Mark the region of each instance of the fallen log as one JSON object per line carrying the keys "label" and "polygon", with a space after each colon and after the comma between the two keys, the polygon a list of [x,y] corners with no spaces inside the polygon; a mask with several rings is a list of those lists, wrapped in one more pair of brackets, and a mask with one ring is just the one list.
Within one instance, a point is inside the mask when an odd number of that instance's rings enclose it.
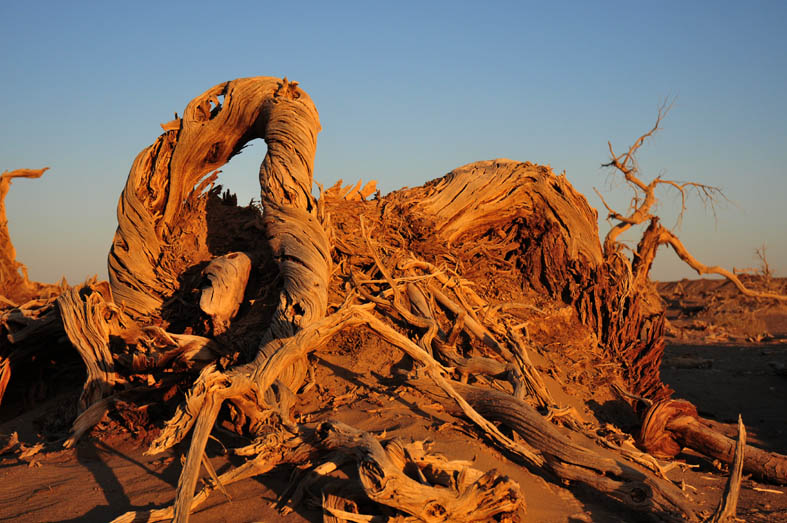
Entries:
{"label": "fallen log", "polygon": [[[491,420],[500,422],[514,430],[530,446],[544,456],[545,468],[561,478],[583,483],[640,512],[657,514],[666,519],[683,520],[697,520],[697,508],[675,485],[646,471],[638,469],[611,456],[605,456],[578,445],[562,434],[530,405],[523,401],[505,393],[451,381],[452,387],[458,392],[481,414]],[[442,393],[423,379],[409,380],[419,391],[427,392],[439,398],[446,398]],[[442,403],[450,410],[457,411],[446,399]]]}
{"label": "fallen log", "polygon": [[[698,415],[695,406],[688,402],[680,400],[670,400],[654,404],[648,411],[645,417],[638,441],[639,445],[656,457],[673,458],[684,448],[689,448],[704,455],[717,459],[728,464],[732,464],[735,456],[736,442],[706,425]],[[782,485],[787,484],[787,456],[776,453],[767,452],[747,444],[743,453],[743,471],[752,475],[763,481]]]}

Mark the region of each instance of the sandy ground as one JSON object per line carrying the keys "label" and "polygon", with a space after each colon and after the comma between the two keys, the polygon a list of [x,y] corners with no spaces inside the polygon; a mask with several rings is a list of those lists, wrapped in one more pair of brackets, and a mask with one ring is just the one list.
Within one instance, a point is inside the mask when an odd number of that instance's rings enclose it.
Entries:
{"label": "sandy ground", "polygon": [[[787,376],[775,373],[777,366],[787,364],[787,344],[724,345],[695,345],[677,344],[668,346],[662,367],[662,379],[675,390],[674,397],[687,399],[696,405],[701,416],[716,421],[728,424],[732,433],[739,413],[747,429],[748,443],[773,452],[787,455]],[[744,484],[739,502],[738,516],[748,521],[787,521],[787,488],[756,483],[748,479]],[[699,464],[698,471],[713,471],[713,463],[687,454],[680,457],[690,463]],[[708,480],[707,485],[714,490],[724,486]],[[776,490],[779,494],[754,490],[755,488]],[[695,486],[706,486],[706,482],[700,481]]]}
{"label": "sandy ground", "polygon": [[[28,459],[7,458],[0,463],[0,518],[15,521],[107,521],[126,511],[160,507],[172,501],[181,467],[180,458],[188,449],[182,444],[162,455],[147,456],[132,434],[121,434],[107,439],[85,438],[75,449],[44,452]],[[396,363],[391,354],[383,355],[382,360],[359,362],[359,354],[327,353],[316,359],[318,388],[302,396],[296,411],[312,412],[310,420],[331,419],[343,421],[360,429],[395,437],[434,441],[433,450],[454,459],[474,460],[477,468],[484,470],[495,468],[517,480],[525,493],[529,514],[536,514],[539,522],[567,522],[573,515],[594,514],[605,520],[615,513],[602,506],[588,506],[579,498],[516,465],[475,437],[470,426],[445,413],[441,406],[416,391],[386,380],[380,385],[375,377],[357,369],[376,364],[379,370]],[[192,521],[322,521],[321,511],[302,506],[284,516],[272,506],[285,489],[293,472],[292,467],[283,467],[268,475],[229,486],[231,504],[220,494],[214,494],[192,517]],[[52,405],[42,404],[37,409],[0,426],[0,433],[30,426],[30,420],[50,410]],[[240,461],[224,455],[222,447],[212,441],[207,451],[219,473]],[[328,391],[342,391],[356,398],[325,397]],[[318,405],[329,405],[313,413]]]}
{"label": "sandy ground", "polygon": [[[317,385],[307,394],[300,395],[295,413],[310,413],[307,420],[336,419],[371,432],[410,439],[426,439],[435,442],[432,449],[452,459],[472,459],[480,470],[496,469],[519,482],[528,507],[521,521],[555,522],[582,521],[648,521],[645,516],[631,512],[588,489],[559,485],[516,465],[481,440],[471,425],[446,413],[441,406],[419,392],[387,377],[399,358],[394,351],[358,350],[346,352],[328,351],[315,356]],[[172,501],[186,448],[182,444],[161,455],[144,456],[144,435],[115,430],[95,433],[70,450],[58,449],[59,441],[47,441],[43,451],[26,458],[7,454],[0,462],[0,519],[11,521],[107,521],[127,511],[162,507]],[[671,337],[662,368],[663,380],[675,389],[675,396],[695,402],[702,416],[724,423],[734,422],[741,413],[753,444],[787,455],[787,377],[781,371],[787,364],[787,342],[780,341],[778,327],[787,316],[772,310],[765,311],[769,323],[756,344],[757,334],[733,332],[727,327],[714,325],[712,317],[698,319],[697,300],[692,301],[693,309],[672,307]],[[192,515],[192,521],[321,521],[321,512],[308,503],[285,515],[273,506],[297,472],[291,467],[281,467],[270,474],[228,486],[231,502],[216,492]],[[46,438],[41,421],[62,415],[79,395],[79,362],[65,361],[58,379],[50,383],[46,399],[24,399],[25,409],[5,405],[0,413],[0,435],[18,431],[22,440],[30,443]],[[687,452],[677,458],[687,466],[673,469],[668,476],[710,509],[719,502],[727,475],[718,464]],[[738,515],[748,521],[787,521],[787,487],[760,484],[746,478],[741,492]],[[221,445],[211,440],[207,453],[219,473],[241,462],[227,454]],[[570,437],[600,452],[595,443],[573,432]],[[593,415],[584,404],[576,404],[581,416],[591,419]],[[225,439],[219,428],[213,433]]]}

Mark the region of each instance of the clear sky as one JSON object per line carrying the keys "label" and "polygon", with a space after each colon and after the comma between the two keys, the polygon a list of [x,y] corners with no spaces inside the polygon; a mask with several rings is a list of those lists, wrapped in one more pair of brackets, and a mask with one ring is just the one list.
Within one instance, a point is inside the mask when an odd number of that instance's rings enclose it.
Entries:
{"label": "clear sky", "polygon": [[[376,2],[256,2],[0,2],[0,90],[3,100],[0,121],[0,170],[51,166],[43,179],[15,181],[7,201],[9,223],[20,261],[28,265],[32,279],[51,282],[64,275],[74,284],[94,273],[106,278],[106,257],[116,225],[115,208],[134,156],[161,133],[159,123],[167,122],[195,96],[223,81],[246,76],[286,76],[299,82],[317,104],[323,128],[318,140],[315,178],[323,183],[376,179],[383,192],[424,183],[468,162],[499,157],[548,164],[566,175],[604,217],[594,186],[622,209],[630,195],[599,166],[608,158],[607,139],[621,150],[653,124],[658,106],[666,96],[678,98],[661,131],[639,156],[644,175],[696,181],[721,187],[733,203],[720,206],[714,215],[695,200],[678,233],[702,262],[740,268],[755,266],[754,249],[766,243],[772,270],[787,276],[787,2]],[[258,195],[257,171],[266,147],[257,142],[229,164],[220,179],[245,202]],[[653,276],[661,280],[694,275],[669,250],[658,256]],[[667,191],[659,208],[667,225],[674,225],[677,199]]]}

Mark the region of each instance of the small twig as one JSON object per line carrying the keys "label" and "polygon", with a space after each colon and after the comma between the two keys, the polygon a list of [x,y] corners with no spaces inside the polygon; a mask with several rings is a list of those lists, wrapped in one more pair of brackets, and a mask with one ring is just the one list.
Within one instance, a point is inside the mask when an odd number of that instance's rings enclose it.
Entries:
{"label": "small twig", "polygon": [[752,487],[751,490],[768,493],[779,494],[784,494],[784,492],[779,490],[759,487]]}
{"label": "small twig", "polygon": [[[432,273],[419,276],[412,276],[393,278],[393,281],[398,283],[405,282],[414,282],[426,280],[433,278],[442,273]],[[388,280],[384,279],[367,279],[363,280],[358,280],[358,283],[363,284],[373,284],[388,283]]]}

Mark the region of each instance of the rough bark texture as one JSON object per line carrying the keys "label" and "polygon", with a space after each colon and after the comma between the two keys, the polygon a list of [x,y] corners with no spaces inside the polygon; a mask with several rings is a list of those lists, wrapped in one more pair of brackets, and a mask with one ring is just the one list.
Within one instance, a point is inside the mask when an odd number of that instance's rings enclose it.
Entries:
{"label": "rough bark texture", "polygon": [[[172,507],[123,515],[117,521],[173,519],[183,523],[214,488],[265,472],[280,464],[325,460],[309,470],[310,478],[329,475],[347,462],[356,462],[355,496],[325,487],[320,501],[327,521],[372,520],[356,511],[363,502],[399,521],[472,521],[514,517],[523,510],[525,493],[510,478],[431,455],[420,442],[399,443],[332,421],[297,425],[291,409],[310,367],[307,356],[347,332],[370,337],[401,353],[404,378],[466,422],[468,428],[511,460],[553,481],[581,483],[632,509],[666,520],[697,520],[699,509],[665,477],[661,466],[650,456],[603,441],[614,452],[579,445],[571,435],[601,442],[572,408],[562,404],[555,384],[578,362],[592,378],[575,378],[563,391],[590,399],[599,394],[653,403],[671,395],[657,372],[663,349],[664,312],[646,278],[657,246],[664,241],[654,220],[631,263],[611,239],[600,245],[596,212],[563,176],[555,176],[548,167],[502,159],[470,163],[422,186],[369,199],[375,184],[331,187],[316,200],[311,192],[319,117],[310,97],[293,82],[260,76],[221,83],[191,101],[181,117],[163,125],[164,133],[136,157],[118,205],[118,227],[109,256],[110,281],[57,290],[63,295],[23,306],[6,295],[0,325],[9,342],[0,341],[0,398],[10,375],[10,360],[31,354],[23,341],[60,328],[89,369],[69,447],[108,413],[143,393],[162,393],[172,382],[191,387],[148,451],[154,454],[191,438]],[[658,455],[673,456],[686,444],[715,456],[733,453],[706,439],[689,404],[675,417],[664,408],[647,413],[641,444]],[[262,208],[238,208],[232,196],[213,187],[218,169],[254,138],[264,138],[268,148],[259,173]],[[254,441],[235,452],[247,460],[218,477],[205,456],[206,444],[225,404],[225,422]],[[744,461],[774,473],[762,477],[779,482],[787,476],[778,456],[746,448]],[[2,277],[24,282],[9,243],[2,248]],[[206,466],[214,481],[194,496],[201,467]],[[549,330],[566,343],[538,342]],[[306,494],[296,487],[293,504]]]}
{"label": "rough bark texture", "polygon": [[80,413],[110,393],[117,380],[114,370],[113,359],[109,349],[109,335],[113,316],[117,315],[117,309],[113,307],[109,287],[106,282],[71,288],[56,299],[58,307],[67,336],[82,358],[87,369],[87,378],[79,403]]}
{"label": "rough bark texture", "polygon": [[[118,228],[109,256],[109,273],[114,299],[133,318],[139,319],[157,314],[166,299],[178,289],[178,278],[191,266],[210,259],[204,188],[216,178],[207,175],[219,168],[254,138],[267,138],[269,150],[263,170],[270,174],[272,190],[305,209],[309,207],[312,167],[319,123],[316,111],[307,94],[292,84],[277,78],[256,77],[235,80],[217,85],[190,102],[182,117],[162,125],[165,131],[153,144],[142,151],[134,161],[118,205]],[[286,181],[288,174],[291,168],[293,182]]]}
{"label": "rough bark texture", "polygon": [[[660,381],[659,366],[663,352],[664,311],[658,296],[650,286],[637,282],[627,260],[617,251],[604,255],[598,238],[597,213],[563,176],[556,176],[547,168],[527,163],[499,159],[466,165],[422,187],[398,192],[386,197],[382,219],[387,220],[394,211],[408,216],[398,225],[411,229],[413,237],[418,238],[420,252],[434,249],[424,245],[430,242],[455,244],[465,259],[481,258],[492,252],[514,262],[531,289],[545,293],[574,307],[583,323],[591,327],[610,356],[624,365],[627,385],[636,394],[656,399],[667,397],[671,390]],[[647,271],[643,265],[641,273],[647,282]]]}
{"label": "rough bark texture", "polygon": [[[694,517],[696,509],[682,494],[678,488],[671,484],[646,475],[622,460],[613,456],[590,451],[566,438],[550,423],[533,408],[525,402],[505,393],[453,382],[453,387],[482,415],[493,421],[499,421],[513,430],[544,457],[546,467],[558,476],[583,483],[643,512],[654,513],[666,517]],[[416,382],[419,390],[428,390],[439,397],[440,393],[426,383]],[[450,402],[445,405],[451,409]]]}

